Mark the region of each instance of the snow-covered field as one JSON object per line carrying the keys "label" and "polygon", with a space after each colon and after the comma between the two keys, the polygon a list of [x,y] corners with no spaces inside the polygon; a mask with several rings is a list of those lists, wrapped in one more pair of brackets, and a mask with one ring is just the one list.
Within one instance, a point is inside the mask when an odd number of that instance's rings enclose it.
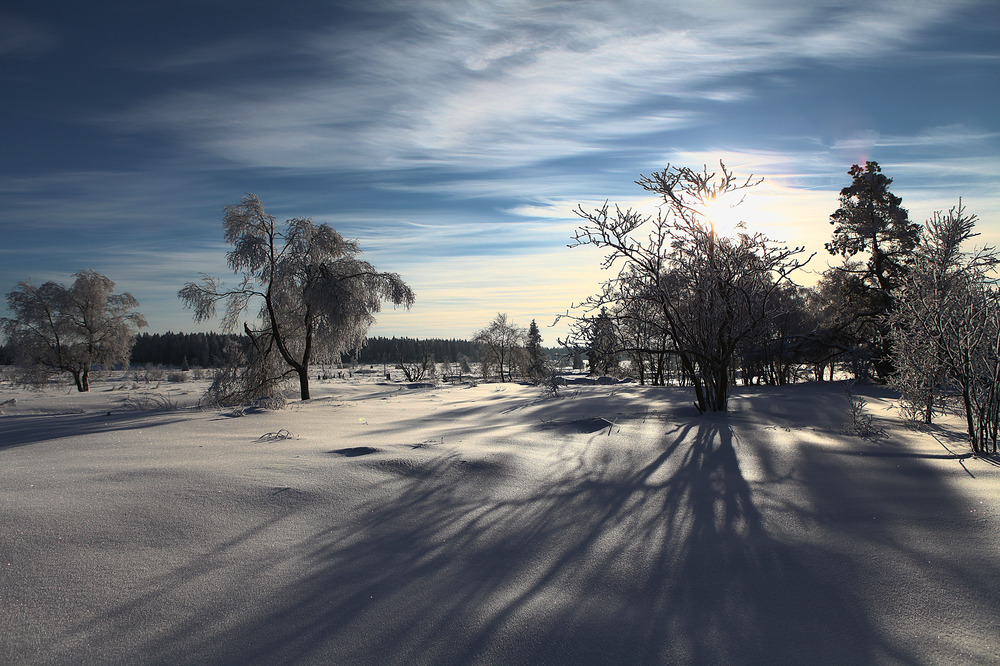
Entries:
{"label": "snow-covered field", "polygon": [[557,400],[519,383],[416,387],[356,378],[313,383],[313,401],[242,415],[193,407],[204,383],[164,384],[154,390],[177,406],[168,412],[127,409],[122,382],[97,381],[87,396],[62,388],[36,393],[1,386],[0,429],[0,663],[636,664],[641,663],[998,663],[1000,653],[1000,465],[969,457],[956,419],[923,434],[902,427],[885,389],[858,387],[887,437],[870,441],[845,433],[847,402],[843,383],[735,389],[731,414],[697,416],[689,389],[618,386],[568,386]]}

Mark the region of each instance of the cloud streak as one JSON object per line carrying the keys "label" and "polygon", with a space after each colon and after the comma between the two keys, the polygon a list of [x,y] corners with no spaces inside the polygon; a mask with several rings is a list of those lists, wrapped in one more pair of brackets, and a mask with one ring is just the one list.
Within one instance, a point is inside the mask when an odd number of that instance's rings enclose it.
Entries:
{"label": "cloud streak", "polygon": [[[335,26],[310,34],[298,48],[315,66],[313,75],[199,90],[182,90],[158,96],[112,119],[132,131],[165,131],[226,162],[249,166],[300,169],[387,169],[427,166],[467,169],[524,167],[555,159],[591,154],[625,138],[662,134],[699,124],[704,112],[681,109],[649,113],[669,99],[696,98],[726,104],[753,94],[736,82],[747,75],[795,69],[804,59],[839,66],[887,57],[961,7],[961,3],[914,2],[886,22],[883,10],[838,6],[836,13],[821,5],[771,3],[765,8],[729,2],[714,20],[670,4],[616,2],[614,12],[600,2],[559,5],[559,11],[519,2],[516,10],[492,3],[471,3],[463,14],[437,3],[382,3],[376,21],[345,34]],[[244,40],[190,50],[166,61],[174,65],[245,56],[252,45]]]}

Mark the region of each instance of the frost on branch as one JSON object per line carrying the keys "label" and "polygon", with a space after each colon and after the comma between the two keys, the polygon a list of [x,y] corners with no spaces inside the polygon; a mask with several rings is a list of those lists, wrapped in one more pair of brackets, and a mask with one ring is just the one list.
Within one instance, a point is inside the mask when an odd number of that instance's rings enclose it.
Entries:
{"label": "frost on branch", "polygon": [[[222,324],[226,331],[236,330],[241,320],[268,381],[280,381],[286,374],[298,376],[301,399],[309,399],[309,365],[317,355],[329,357],[360,348],[383,302],[408,308],[414,303],[414,294],[398,274],[379,271],[361,258],[358,242],[345,239],[328,224],[317,224],[308,218],[292,218],[279,227],[274,217],[266,213],[258,196],[249,193],[237,204],[226,206],[223,221],[225,240],[233,247],[227,254],[227,263],[241,281],[230,290],[214,277],[206,276],[199,282],[189,282],[177,294],[199,322],[215,317],[220,302],[223,306]],[[274,377],[272,365],[283,366],[282,372]]]}

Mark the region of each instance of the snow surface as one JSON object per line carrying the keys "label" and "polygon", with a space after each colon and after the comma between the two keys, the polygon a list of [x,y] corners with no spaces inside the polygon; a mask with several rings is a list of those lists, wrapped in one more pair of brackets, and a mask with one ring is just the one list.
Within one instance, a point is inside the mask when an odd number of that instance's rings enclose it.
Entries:
{"label": "snow surface", "polygon": [[955,418],[924,433],[903,428],[884,389],[860,387],[886,437],[867,441],[844,431],[847,402],[843,383],[738,388],[729,415],[696,415],[690,389],[571,384],[558,399],[544,398],[537,388],[516,384],[411,387],[357,378],[316,383],[313,401],[242,415],[193,407],[204,384],[169,384],[154,389],[180,406],[168,412],[125,409],[132,388],[98,380],[88,396],[61,389],[38,393],[1,387],[0,434],[0,663],[640,664],[649,663],[1000,663],[1000,467],[995,460],[971,458]]}

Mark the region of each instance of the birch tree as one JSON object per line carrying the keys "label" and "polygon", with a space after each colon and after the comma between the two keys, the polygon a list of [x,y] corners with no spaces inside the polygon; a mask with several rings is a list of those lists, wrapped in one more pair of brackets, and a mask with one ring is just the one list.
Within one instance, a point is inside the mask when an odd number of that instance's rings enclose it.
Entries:
{"label": "birch tree", "polygon": [[482,346],[482,369],[484,378],[488,376],[491,370],[495,368],[501,382],[512,381],[514,374],[514,367],[521,358],[526,341],[526,333],[524,329],[508,321],[507,313],[498,313],[489,325],[475,333],[472,340]]}
{"label": "birch tree", "polygon": [[68,287],[50,280],[37,287],[30,282],[20,282],[7,296],[8,306],[14,316],[2,320],[3,329],[20,363],[39,366],[70,374],[79,392],[89,391],[90,372],[95,365],[128,364],[137,329],[146,325],[144,317],[136,311],[139,302],[129,293],[115,294],[113,281],[92,269],[75,273],[75,281]]}
{"label": "birch tree", "polygon": [[311,218],[292,218],[280,226],[255,194],[246,194],[238,204],[225,206],[223,224],[226,241],[234,248],[226,254],[228,265],[240,279],[234,288],[226,288],[217,278],[206,276],[199,282],[188,282],[178,294],[198,323],[215,317],[219,303],[225,305],[221,323],[226,331],[233,331],[243,316],[256,315],[254,319],[243,321],[243,330],[249,337],[258,360],[277,354],[286,369],[283,374],[297,376],[302,400],[309,400],[309,366],[318,353],[326,357],[360,348],[383,302],[408,308],[414,303],[414,293],[398,274],[379,271],[360,258],[361,250],[357,241],[345,239],[327,223],[315,224]]}

